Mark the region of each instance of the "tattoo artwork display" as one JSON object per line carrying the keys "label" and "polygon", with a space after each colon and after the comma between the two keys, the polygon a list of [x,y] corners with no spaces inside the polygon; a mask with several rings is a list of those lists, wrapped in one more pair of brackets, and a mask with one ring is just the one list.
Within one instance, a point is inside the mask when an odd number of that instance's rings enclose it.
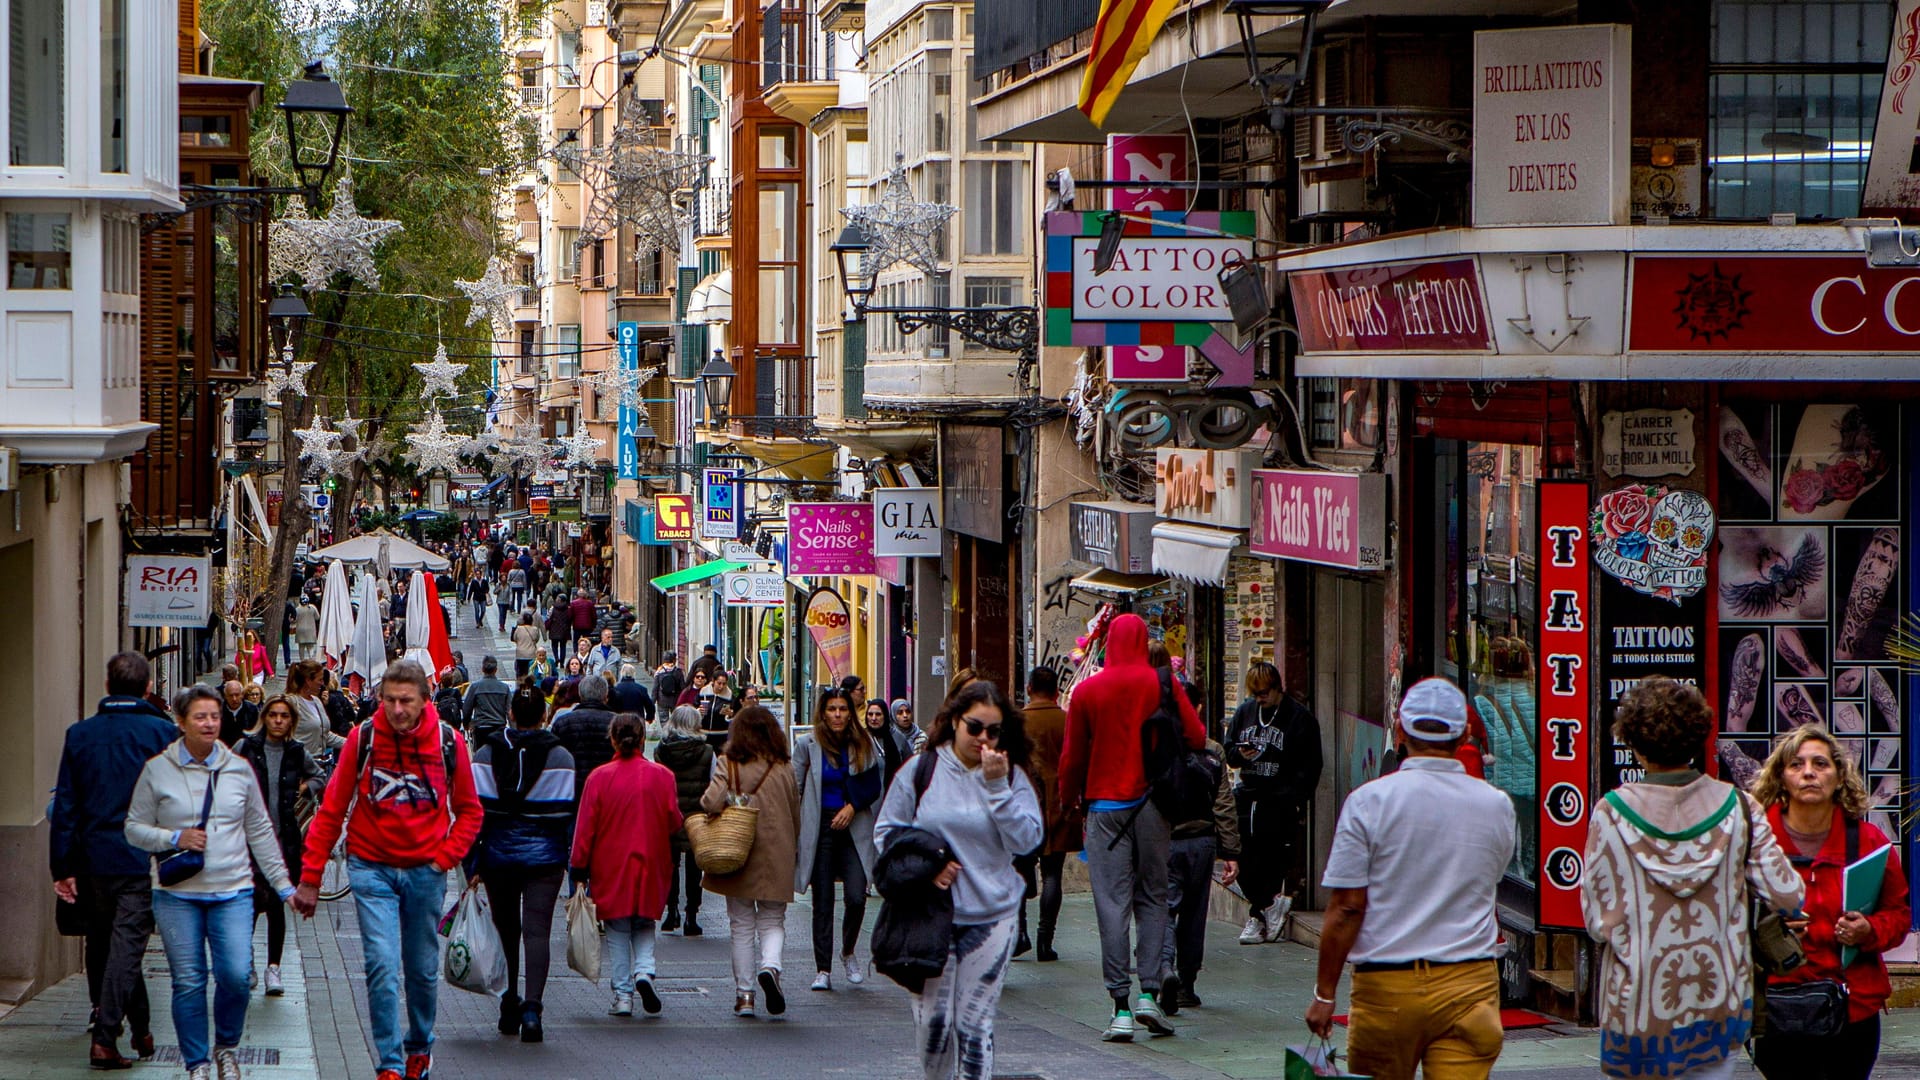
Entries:
{"label": "tattoo artwork display", "polygon": [[1721,618],[1736,621],[1808,621],[1824,619],[1826,612],[1826,570],[1825,529],[1737,527],[1724,530],[1720,570]]}
{"label": "tattoo artwork display", "polygon": [[1898,528],[1885,527],[1875,529],[1855,571],[1842,614],[1835,655],[1837,659],[1876,660],[1884,658],[1884,630],[1876,632],[1876,627],[1882,620],[1892,596],[1892,587],[1900,553],[1900,539]]}
{"label": "tattoo artwork display", "polygon": [[[1801,630],[1793,627],[1778,627],[1774,632],[1776,650],[1787,673],[1804,678],[1826,678],[1823,665],[1810,650]],[[1805,631],[1806,636],[1824,637],[1823,628],[1810,628]]]}
{"label": "tattoo artwork display", "polygon": [[1866,669],[1861,667],[1845,667],[1839,669],[1833,683],[1834,696],[1838,698],[1859,698],[1864,696],[1866,681]]}
{"label": "tattoo artwork display", "polygon": [[1883,726],[1882,730],[1898,733],[1902,730],[1898,700],[1890,684],[1880,668],[1869,669],[1868,680],[1869,697],[1873,705],[1876,718]]}
{"label": "tattoo artwork display", "polygon": [[1735,649],[1729,680],[1727,702],[1723,721],[1726,731],[1745,731],[1749,729],[1765,668],[1765,648],[1760,633],[1751,633],[1742,638]]}
{"label": "tattoo artwork display", "polygon": [[1720,411],[1720,445],[1726,460],[1736,474],[1748,482],[1759,497],[1771,505],[1773,493],[1773,472],[1771,464],[1744,422],[1734,410],[1724,407]]}
{"label": "tattoo artwork display", "polygon": [[1824,725],[1824,719],[1814,699],[1821,689],[1815,684],[1786,684],[1775,687],[1777,722],[1782,733],[1809,723]]}
{"label": "tattoo artwork display", "polygon": [[1860,703],[1849,701],[1834,702],[1832,709],[1833,729],[1836,734],[1864,734],[1867,729],[1866,719],[1861,710]]}

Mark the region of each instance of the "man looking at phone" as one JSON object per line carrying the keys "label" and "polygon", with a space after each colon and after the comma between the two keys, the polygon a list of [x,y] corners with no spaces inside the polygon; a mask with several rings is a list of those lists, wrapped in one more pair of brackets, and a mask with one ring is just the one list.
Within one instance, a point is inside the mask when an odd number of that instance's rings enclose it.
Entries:
{"label": "man looking at phone", "polygon": [[1355,789],[1340,812],[1321,885],[1331,891],[1320,944],[1313,1002],[1305,1016],[1308,1027],[1323,1039],[1331,1033],[1336,992],[1344,965],[1354,962],[1348,1042],[1351,1071],[1380,1080],[1411,1080],[1417,1068],[1437,1080],[1485,1080],[1502,1050],[1495,900],[1497,886],[1515,850],[1517,829],[1513,803],[1503,792],[1468,774],[1453,752],[1468,730],[1466,699],[1457,686],[1443,678],[1428,678],[1407,689],[1397,722],[1407,737],[1407,756],[1398,771]]}
{"label": "man looking at phone", "polygon": [[1250,665],[1244,681],[1249,696],[1236,710],[1226,730],[1227,763],[1238,767],[1240,783],[1236,790],[1241,853],[1239,880],[1249,904],[1249,917],[1238,939],[1244,946],[1279,940],[1293,899],[1285,877],[1294,869],[1297,839],[1305,835],[1304,812],[1317,787],[1323,764],[1319,725],[1313,714],[1287,693],[1275,665],[1262,661]]}

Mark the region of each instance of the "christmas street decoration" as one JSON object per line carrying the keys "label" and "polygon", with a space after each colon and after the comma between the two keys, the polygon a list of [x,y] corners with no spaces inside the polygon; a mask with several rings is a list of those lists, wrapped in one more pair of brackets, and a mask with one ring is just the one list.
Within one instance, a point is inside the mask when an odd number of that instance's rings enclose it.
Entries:
{"label": "christmas street decoration", "polygon": [[489,431],[466,437],[461,440],[459,450],[460,456],[474,458],[493,456],[501,441],[497,434]]}
{"label": "christmas street decoration", "polygon": [[512,267],[506,258],[495,256],[489,260],[487,267],[479,279],[473,281],[456,279],[453,284],[471,301],[465,326],[471,326],[485,317],[498,326],[506,326],[512,322],[512,299],[521,286],[509,281]]}
{"label": "christmas street decoration", "polygon": [[597,462],[597,450],[604,445],[604,440],[594,438],[583,426],[567,439],[559,440],[559,444],[565,455],[564,464],[568,466],[593,467]]}
{"label": "christmas street decoration", "polygon": [[460,444],[463,438],[447,430],[443,415],[435,408],[421,425],[407,435],[406,440],[412,449],[407,456],[423,473],[439,469],[450,473],[457,470]]}
{"label": "christmas street decoration", "polygon": [[[379,288],[379,275],[373,249],[390,234],[403,230],[398,221],[360,217],[353,199],[351,176],[343,171],[338,180],[333,205],[324,218],[290,216],[273,221],[269,229],[269,274],[276,282],[290,275],[298,276],[308,289],[324,285],[336,273],[345,272],[370,289]],[[307,210],[302,199],[298,204],[302,211]]]}
{"label": "christmas street decoration", "polygon": [[554,451],[553,446],[545,440],[533,435],[522,435],[509,439],[501,439],[492,454],[496,467],[502,470],[516,473],[527,470],[551,457]]}
{"label": "christmas street decoration", "polygon": [[657,130],[649,124],[636,92],[607,144],[582,151],[575,144],[557,151],[555,156],[585,179],[594,195],[583,220],[577,245],[582,248],[626,223],[635,227],[636,259],[648,259],[661,250],[677,251],[691,211],[679,195],[699,183],[712,159],[706,155],[681,152],[659,144]]}
{"label": "christmas street decoration", "polygon": [[641,387],[663,369],[656,365],[642,369],[630,370],[619,369],[579,376],[578,381],[594,387],[597,393],[618,394],[620,408],[638,409],[642,406]]}
{"label": "christmas street decoration", "polygon": [[277,400],[290,391],[304,397],[308,394],[304,381],[307,375],[316,365],[311,362],[293,362],[293,350],[289,347],[282,351],[282,366],[267,368],[262,380],[265,395],[268,400]]}
{"label": "christmas street decoration", "polygon": [[879,201],[869,204],[842,208],[841,212],[869,243],[863,268],[867,274],[875,276],[898,262],[905,262],[931,276],[940,273],[939,254],[949,219],[958,212],[956,207],[948,204],[916,202],[905,172],[904,155],[896,153],[894,168],[883,181]]}
{"label": "christmas street decoration", "polygon": [[443,341],[437,345],[433,361],[426,363],[413,363],[413,367],[422,377],[424,381],[420,396],[423,401],[431,401],[438,396],[458,397],[454,382],[467,368],[450,361]]}
{"label": "christmas street decoration", "polygon": [[333,422],[335,429],[345,438],[359,439],[359,426],[365,422],[364,418],[353,418],[349,412]]}
{"label": "christmas street decoration", "polygon": [[325,416],[316,414],[308,427],[294,430],[294,434],[301,442],[300,458],[308,461],[307,475],[316,476],[335,471],[334,464],[342,437],[337,431],[328,430]]}

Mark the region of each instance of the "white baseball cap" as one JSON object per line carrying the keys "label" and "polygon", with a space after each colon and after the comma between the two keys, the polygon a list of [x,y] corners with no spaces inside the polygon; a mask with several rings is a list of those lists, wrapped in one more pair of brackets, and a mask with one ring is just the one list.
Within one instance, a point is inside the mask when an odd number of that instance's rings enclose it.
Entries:
{"label": "white baseball cap", "polygon": [[[1461,737],[1468,729],[1467,703],[1462,691],[1448,679],[1432,677],[1417,682],[1406,691],[1399,710],[1399,724],[1408,737],[1431,742],[1447,742]],[[1447,729],[1444,733],[1419,729],[1414,726],[1416,721],[1435,721],[1445,724]]]}

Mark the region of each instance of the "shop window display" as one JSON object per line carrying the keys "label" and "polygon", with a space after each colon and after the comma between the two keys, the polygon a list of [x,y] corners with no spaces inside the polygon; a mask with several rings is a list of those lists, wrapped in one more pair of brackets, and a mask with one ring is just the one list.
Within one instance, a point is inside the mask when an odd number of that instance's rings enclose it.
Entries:
{"label": "shop window display", "polygon": [[1895,837],[1902,808],[1903,740],[1901,702],[1905,682],[1886,646],[1899,621],[1906,587],[1900,562],[1908,508],[1901,455],[1903,410],[1893,404],[1728,404],[1718,414],[1718,483],[1722,525],[1716,552],[1721,739],[1717,757],[1725,775],[1743,785],[1751,780],[1775,738],[1807,722],[1830,726],[1865,773],[1871,798],[1870,820]]}

